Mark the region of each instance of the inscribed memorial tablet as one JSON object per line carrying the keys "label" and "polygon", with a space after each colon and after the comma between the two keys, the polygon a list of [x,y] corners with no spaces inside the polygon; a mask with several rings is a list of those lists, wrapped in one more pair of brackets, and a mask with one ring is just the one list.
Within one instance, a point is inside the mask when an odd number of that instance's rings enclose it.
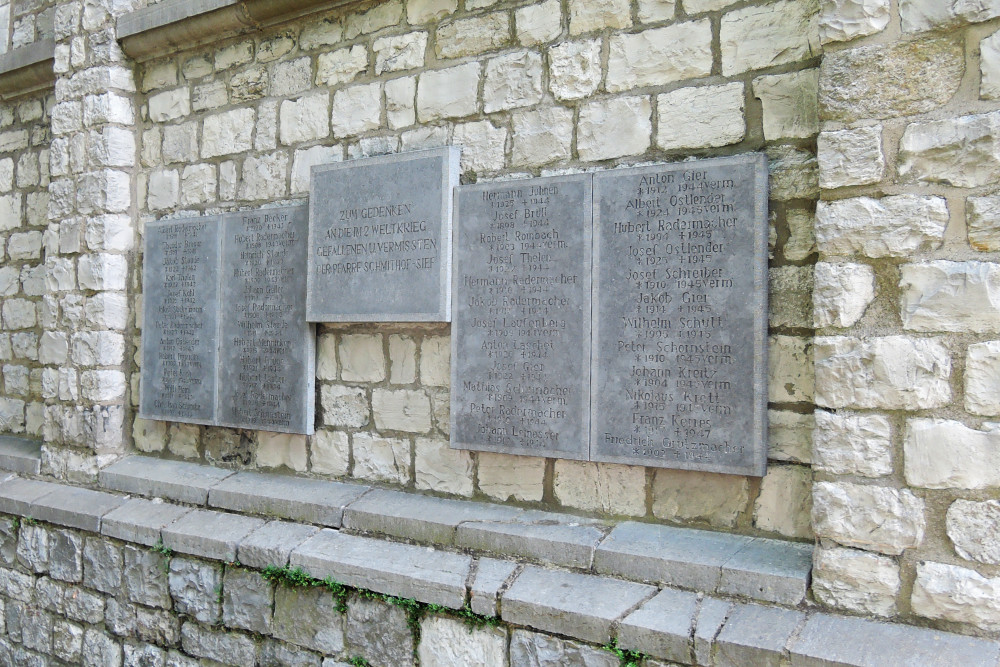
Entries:
{"label": "inscribed memorial tablet", "polygon": [[766,465],[767,171],[764,156],[752,155],[602,172],[594,175],[595,224],[592,460],[762,476]]}
{"label": "inscribed memorial tablet", "polygon": [[591,242],[591,176],[580,175],[503,182],[457,188],[452,344],[451,439],[455,448],[587,460],[589,437]]}
{"label": "inscribed memorial tablet", "polygon": [[225,306],[220,337],[218,424],[271,431],[312,434],[314,427],[314,384],[315,338],[313,327],[305,321],[305,303],[308,208],[304,206],[259,209],[225,215],[223,219],[223,259],[222,302]]}
{"label": "inscribed memorial tablet", "polygon": [[313,167],[311,181],[307,302],[307,320],[313,322],[450,321],[450,282],[452,189],[458,184],[460,148],[454,147],[376,157]]}
{"label": "inscribed memorial tablet", "polygon": [[218,280],[220,235],[218,218],[200,218],[195,220],[147,223],[145,234],[144,275],[144,308],[142,346],[142,376],[139,414],[142,418],[212,424],[215,413],[217,350],[217,330],[219,314]]}

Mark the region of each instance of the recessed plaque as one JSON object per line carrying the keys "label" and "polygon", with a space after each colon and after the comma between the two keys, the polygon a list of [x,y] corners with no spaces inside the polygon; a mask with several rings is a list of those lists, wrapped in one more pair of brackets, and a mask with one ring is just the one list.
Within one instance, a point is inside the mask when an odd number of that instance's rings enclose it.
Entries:
{"label": "recessed plaque", "polygon": [[450,321],[450,282],[452,190],[458,184],[460,148],[448,147],[312,167],[308,256],[307,319],[312,322]]}
{"label": "recessed plaque", "polygon": [[764,156],[752,155],[602,172],[594,175],[595,224],[592,460],[762,476],[766,465],[767,170]]}
{"label": "recessed plaque", "polygon": [[144,308],[142,346],[143,365],[140,398],[140,416],[151,419],[204,423],[212,423],[215,413],[217,350],[217,329],[219,315],[219,218],[212,217],[193,220],[147,223],[145,233],[144,276]]}
{"label": "recessed plaque", "polygon": [[308,228],[308,208],[303,206],[248,210],[223,217],[223,259],[222,302],[225,306],[220,338],[218,424],[274,431],[312,434],[314,427],[314,381],[315,333],[305,319],[306,243]]}
{"label": "recessed plaque", "polygon": [[588,459],[592,232],[591,176],[581,175],[462,186],[457,189],[452,332],[451,437],[454,448],[577,459]]}

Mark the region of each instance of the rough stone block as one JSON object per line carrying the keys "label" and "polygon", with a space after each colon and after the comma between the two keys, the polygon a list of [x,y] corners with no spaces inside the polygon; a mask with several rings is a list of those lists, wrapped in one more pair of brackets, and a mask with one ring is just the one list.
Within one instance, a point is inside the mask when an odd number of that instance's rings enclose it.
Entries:
{"label": "rough stone block", "polygon": [[900,143],[898,171],[900,179],[905,182],[941,183],[958,187],[975,187],[994,182],[1000,174],[1000,151],[994,145],[1000,130],[1000,111],[986,114],[970,115],[945,120],[914,123],[907,126]]}
{"label": "rough stone block", "polygon": [[717,147],[738,143],[746,136],[746,124],[744,114],[744,85],[740,83],[729,83],[724,85],[683,88],[657,96],[659,127],[656,139],[657,145],[666,150]]}
{"label": "rough stone block", "polygon": [[900,567],[892,558],[858,550],[836,547],[827,549],[816,548],[813,572],[812,590],[816,599],[829,606],[859,613],[881,616],[892,616],[896,611],[896,597],[900,588]]}
{"label": "rough stone block", "polygon": [[227,627],[239,628],[266,635],[271,633],[272,610],[274,603],[274,585],[265,579],[257,572],[240,568],[227,566],[222,585],[223,596],[222,605],[222,619]]}
{"label": "rough stone block", "polygon": [[990,333],[1000,331],[1000,308],[993,305],[999,299],[996,295],[1000,288],[1000,264],[974,261],[968,262],[939,260],[915,264],[906,264],[901,267],[900,287],[902,291],[901,304],[901,316],[904,329],[915,331],[936,331]]}
{"label": "rough stone block", "polygon": [[923,541],[925,525],[924,502],[910,491],[878,486],[859,485],[846,482],[818,482],[813,485],[813,526],[817,536],[831,539],[841,544],[892,555],[899,555],[907,548],[920,545]]}
{"label": "rough stone block", "polygon": [[83,564],[83,580],[86,586],[112,595],[118,593],[122,583],[123,557],[121,549],[108,540],[98,538],[88,537],[85,542],[82,556]]}
{"label": "rough stone block", "polygon": [[266,523],[260,519],[212,511],[194,510],[178,519],[162,530],[163,544],[177,552],[225,561],[236,561],[239,543],[256,529]]}
{"label": "rough stone block", "polygon": [[913,612],[920,616],[968,624],[993,630],[1000,628],[1000,577],[986,577],[971,569],[935,562],[925,561],[918,563],[911,601]]}
{"label": "rough stone block", "polygon": [[860,320],[876,295],[876,281],[874,269],[866,264],[818,262],[814,270],[812,299],[813,305],[812,319],[815,327],[851,327]]}
{"label": "rough stone block", "polygon": [[549,48],[549,87],[553,95],[560,100],[582,99],[589,96],[595,92],[601,80],[601,42],[597,40],[583,40],[575,42],[562,42]]}
{"label": "rough stone block", "polygon": [[947,533],[959,555],[967,559],[994,565],[1000,564],[1000,501],[990,500],[980,502],[958,499],[949,506],[946,516],[946,525]]}
{"label": "rough stone block", "polygon": [[397,665],[401,667],[413,666],[414,640],[413,634],[407,624],[407,614],[403,608],[378,600],[368,599],[355,595],[349,601],[346,619],[346,652],[351,655],[359,655],[373,664]]}
{"label": "rough stone block", "polygon": [[167,503],[135,498],[128,501],[105,516],[102,521],[101,531],[104,535],[149,546],[154,546],[161,541],[161,530],[189,512],[189,508],[177,506]]}
{"label": "rough stone block", "polygon": [[738,667],[750,664],[763,667],[778,667],[786,653],[785,648],[796,630],[805,621],[805,615],[797,611],[754,605],[737,604],[720,632],[716,641],[714,666],[723,667]]}
{"label": "rough stone block", "polygon": [[279,586],[275,592],[274,612],[272,626],[272,633],[276,638],[325,653],[338,654],[344,649],[344,633],[345,617],[336,607],[337,603],[329,591],[323,589],[293,588]]}
{"label": "rough stone block", "polygon": [[984,196],[982,197],[969,197],[966,201],[966,222],[968,229],[970,245],[976,250],[985,252],[1000,250],[1000,197],[992,196]]}
{"label": "rough stone block", "polygon": [[169,609],[171,604],[167,574],[167,557],[163,554],[126,545],[123,549],[124,560],[123,575],[123,590],[128,600],[147,606]]}
{"label": "rough stone block", "polygon": [[619,92],[649,86],[656,86],[709,75],[712,65],[712,28],[708,18],[630,34],[620,33],[613,36],[609,44],[607,87],[610,92]]}
{"label": "rough stone block", "polygon": [[170,562],[168,580],[170,594],[173,600],[173,607],[176,612],[189,615],[207,625],[216,624],[221,618],[220,593],[222,589],[222,568],[217,565],[175,556]]}
{"label": "rough stone block", "polygon": [[[654,516],[671,521],[701,521],[717,526],[732,527],[749,503],[749,480],[743,476],[661,468],[655,471],[652,486],[653,499],[652,508]],[[769,457],[773,457],[773,452],[769,452]]]}
{"label": "rough stone block", "polygon": [[811,69],[798,72],[760,77],[753,80],[754,95],[761,100],[763,110],[763,126],[765,139],[771,141],[783,138],[805,138],[814,136],[819,129],[818,110],[818,88],[819,70]]}
{"label": "rough stone block", "polygon": [[483,98],[484,113],[488,113],[535,105],[542,99],[543,91],[542,79],[543,69],[541,54],[531,51],[520,51],[488,60],[486,65]]}
{"label": "rough stone block", "polygon": [[289,557],[292,551],[320,529],[316,527],[280,521],[270,521],[250,534],[241,541],[238,550],[238,560],[246,566],[261,569],[271,566],[284,567],[288,564]]}
{"label": "rough stone block", "polygon": [[607,532],[606,525],[593,520],[547,512],[527,511],[509,517],[489,520],[484,517],[464,522],[457,527],[455,545],[514,557],[525,558],[570,567],[589,569],[593,561],[595,549]]}
{"label": "rough stone block", "polygon": [[722,18],[720,30],[720,43],[722,58],[722,74],[726,76],[814,57],[820,53],[817,2],[793,2],[788,0],[763,6],[754,6],[725,13]]}
{"label": "rough stone block", "polygon": [[515,580],[502,597],[501,612],[503,620],[549,632],[577,637],[584,640],[602,644],[610,640],[612,626],[640,603],[652,597],[657,592],[655,587],[608,578],[529,566]]}
{"label": "rough stone block", "polygon": [[611,653],[600,648],[578,642],[516,628],[512,634],[510,645],[510,659],[512,665],[540,666],[545,665],[584,665],[588,667],[618,667],[621,661]]}
{"label": "rough stone block", "polygon": [[820,169],[820,187],[827,189],[877,183],[882,180],[885,170],[885,159],[882,147],[882,124],[853,129],[825,132],[820,133],[817,139],[817,158]]}
{"label": "rough stone block", "polygon": [[471,557],[417,546],[395,543],[343,534],[325,528],[294,550],[291,555],[290,565],[301,567],[314,576],[321,578],[329,576],[345,584],[401,597],[408,597],[457,609],[463,606],[465,598],[465,584],[471,565]]}
{"label": "rough stone block", "polygon": [[211,489],[208,500],[210,506],[241,512],[260,514],[339,528],[345,507],[365,493],[369,487],[342,483],[257,473],[241,472],[222,481]]}
{"label": "rough stone block", "polygon": [[816,469],[840,475],[859,475],[867,477],[877,477],[889,475],[893,471],[891,429],[890,421],[882,416],[838,413],[816,410],[815,415],[816,429],[814,439],[813,461]]}
{"label": "rough stone block", "polygon": [[819,19],[820,37],[822,43],[850,41],[856,38],[881,32],[888,24],[890,20],[889,0],[831,0],[822,3]]}
{"label": "rough stone block", "polygon": [[591,101],[581,106],[577,128],[577,144],[579,156],[583,160],[600,160],[641,154],[647,150],[651,142],[651,118],[652,106],[649,98],[642,96],[629,96]]}
{"label": "rough stone block", "polygon": [[983,431],[972,429],[957,421],[937,419],[912,419],[908,421],[904,441],[904,473],[908,484],[922,488],[941,489],[984,489],[1000,485],[1000,430],[994,429]]}
{"label": "rough stone block", "polygon": [[655,657],[687,664],[690,659],[692,648],[692,632],[699,600],[695,593],[663,588],[661,592],[626,617],[619,626],[617,635],[618,645],[624,649],[637,651]]}
{"label": "rough stone block", "polygon": [[196,504],[206,504],[209,489],[221,481],[234,474],[233,471],[192,463],[145,457],[133,456],[121,460],[102,470],[100,474],[101,485],[108,489]]}
{"label": "rough stone block", "polygon": [[182,646],[185,652],[192,655],[231,665],[252,665],[256,663],[255,650],[255,644],[251,638],[241,634],[207,629],[194,622],[187,622],[182,626],[181,633]]}
{"label": "rough stone block", "polygon": [[492,628],[470,630],[459,621],[439,616],[432,616],[424,619],[421,623],[420,643],[418,647],[418,656],[421,667],[449,667],[453,665],[476,665],[484,667],[502,667],[507,664],[507,633],[504,629]]}
{"label": "rough stone block", "polygon": [[819,250],[826,255],[841,255],[862,254],[873,258],[890,257],[909,257],[915,253],[933,250],[941,245],[949,217],[946,201],[942,198],[906,194],[875,199],[863,197],[818,203],[816,218],[816,237]]}

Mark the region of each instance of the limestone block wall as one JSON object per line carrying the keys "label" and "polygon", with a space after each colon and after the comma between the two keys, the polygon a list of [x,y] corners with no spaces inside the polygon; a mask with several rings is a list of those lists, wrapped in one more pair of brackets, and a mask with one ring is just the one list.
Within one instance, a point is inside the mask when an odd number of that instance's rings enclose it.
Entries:
{"label": "limestone block wall", "polygon": [[[54,37],[54,19],[58,0],[10,0],[5,2],[6,8],[0,6],[0,29],[5,31],[9,30],[9,48],[16,48]],[[6,11],[8,20],[3,17]]]}
{"label": "limestone block wall", "polygon": [[1000,520],[997,416],[1000,412],[1000,323],[996,304],[1000,218],[997,195],[1000,54],[1000,5],[924,0],[830,1],[824,3],[820,27],[825,52],[820,70],[819,201],[815,231],[819,256],[814,279],[816,426],[814,441],[813,527],[819,540],[812,589],[819,602],[852,612],[942,621],[955,627],[989,632],[1000,627],[1000,545],[997,528]]}
{"label": "limestone block wall", "polygon": [[[325,477],[345,477],[447,494],[810,539],[812,370],[811,360],[812,220],[818,187],[815,153],[819,53],[818,3],[809,1],[732,3],[700,0],[585,0],[530,2],[397,0],[356,6],[138,65],[141,168],[136,192],[141,221],[216,212],[305,197],[310,165],[376,154],[455,144],[463,146],[462,182],[550,174],[688,157],[767,151],[772,167],[772,462],[764,479],[456,451],[448,449],[449,326],[322,326],[319,332],[317,433],[310,438],[135,420],[132,432],[136,449],[237,467],[284,468]],[[135,408],[140,370],[133,365],[130,394]],[[142,330],[129,343],[137,350]]]}

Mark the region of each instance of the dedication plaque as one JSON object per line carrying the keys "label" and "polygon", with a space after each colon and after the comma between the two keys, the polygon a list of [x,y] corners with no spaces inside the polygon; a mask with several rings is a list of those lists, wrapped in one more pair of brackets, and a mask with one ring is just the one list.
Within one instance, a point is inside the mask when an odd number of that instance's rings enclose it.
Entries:
{"label": "dedication plaque", "polygon": [[457,189],[453,301],[451,441],[454,448],[587,460],[589,444],[589,416],[592,222],[591,175],[580,175],[462,186]]}
{"label": "dedication plaque", "polygon": [[305,321],[307,206],[258,209],[210,217],[159,222],[147,225],[144,265],[144,326],[142,340],[143,360],[139,413],[144,418],[295,433],[312,434],[314,426],[314,387],[315,337],[313,327]]}
{"label": "dedication plaque", "polygon": [[458,185],[460,149],[455,146],[312,167],[308,251],[307,319],[311,322],[450,321],[451,234],[452,190]]}
{"label": "dedication plaque", "polygon": [[767,168],[762,154],[602,172],[594,175],[595,225],[595,272],[591,460],[762,476],[766,465]]}
{"label": "dedication plaque", "polygon": [[223,261],[222,302],[225,308],[220,339],[218,424],[283,432],[312,433],[314,426],[314,379],[315,337],[312,325],[305,323],[305,303],[308,206],[300,206],[248,211],[226,215],[223,220]]}
{"label": "dedication plaque", "polygon": [[145,233],[145,249],[143,261],[144,303],[140,416],[150,419],[212,424],[215,414],[218,320],[220,316],[219,301],[219,217],[147,223]]}

